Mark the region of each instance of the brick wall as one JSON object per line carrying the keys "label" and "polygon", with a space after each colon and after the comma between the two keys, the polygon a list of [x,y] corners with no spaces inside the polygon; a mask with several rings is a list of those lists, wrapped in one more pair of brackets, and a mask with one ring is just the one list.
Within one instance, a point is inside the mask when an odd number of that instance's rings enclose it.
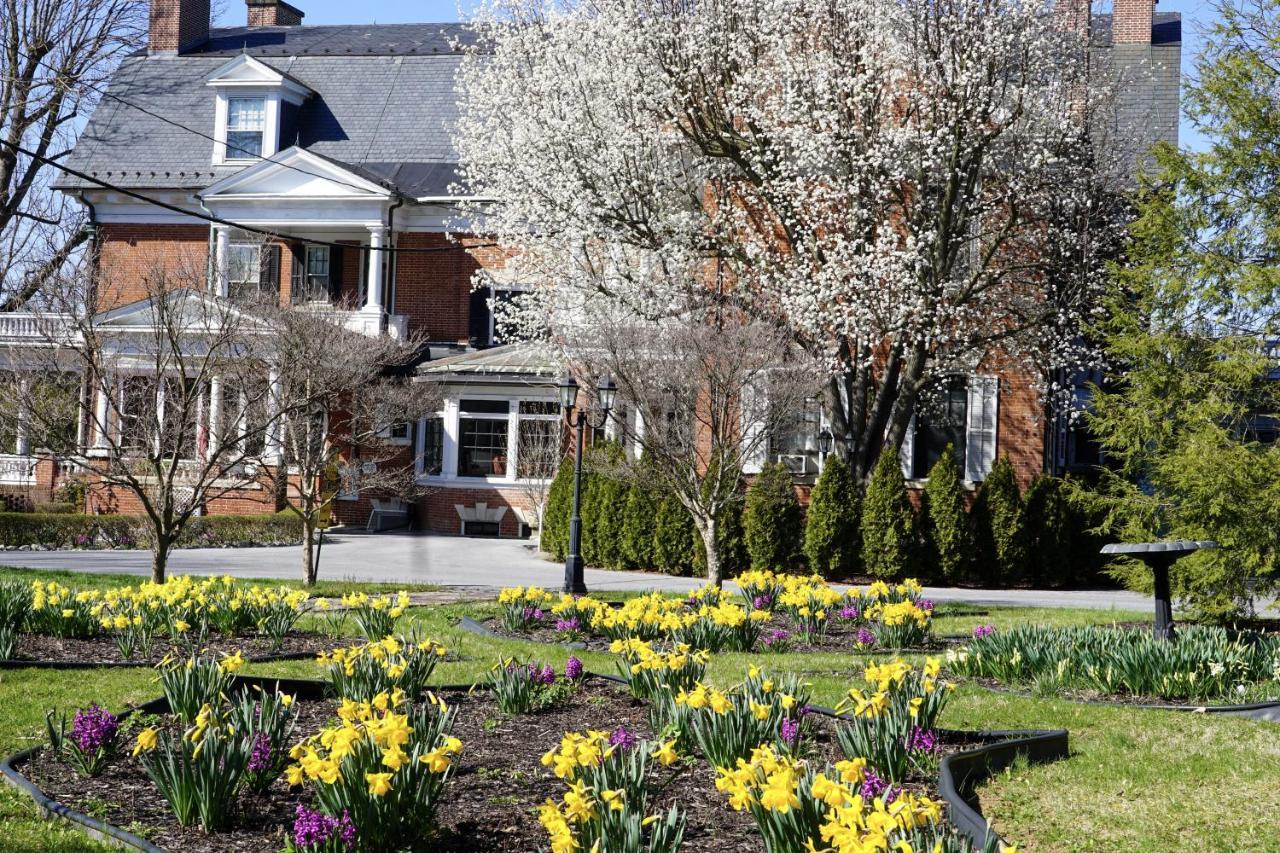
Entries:
{"label": "brick wall", "polygon": [[1151,44],[1154,4],[1154,0],[1114,0],[1113,7],[1112,40],[1113,44]]}
{"label": "brick wall", "polygon": [[150,8],[148,49],[152,52],[177,52],[204,42],[209,36],[211,9],[211,0],[151,0]]}
{"label": "brick wall", "polygon": [[469,333],[469,311],[472,275],[481,266],[462,245],[451,243],[443,233],[402,233],[397,236],[397,245],[406,248],[430,248],[442,250],[429,253],[404,253],[397,258],[396,285],[394,313],[408,316],[409,333],[420,332],[435,341],[455,341],[468,339]]}
{"label": "brick wall", "polygon": [[1000,381],[996,451],[998,456],[1008,456],[1017,476],[1020,487],[1025,490],[1035,476],[1044,471],[1045,431],[1044,405],[1033,380],[1024,374],[1006,372],[1000,374]]}
{"label": "brick wall", "polygon": [[247,0],[248,6],[248,26],[252,27],[271,26],[300,26],[305,13],[288,4],[274,0]]}
{"label": "brick wall", "polygon": [[108,224],[101,226],[99,239],[100,307],[104,312],[148,297],[149,286],[165,281],[171,287],[205,287],[207,276],[210,230],[204,225],[184,225],[160,226]]}
{"label": "brick wall", "polygon": [[519,490],[488,487],[437,489],[418,501],[415,507],[415,528],[441,534],[460,535],[462,527],[455,505],[459,504],[469,507],[483,502],[490,508],[504,506],[508,508],[500,523],[501,537],[519,537],[521,521],[514,511],[516,507],[526,507]]}

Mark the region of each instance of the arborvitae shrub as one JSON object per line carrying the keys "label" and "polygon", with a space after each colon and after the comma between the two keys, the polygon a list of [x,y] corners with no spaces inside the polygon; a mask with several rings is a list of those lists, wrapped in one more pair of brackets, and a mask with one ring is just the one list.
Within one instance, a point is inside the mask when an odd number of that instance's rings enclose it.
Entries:
{"label": "arborvitae shrub", "polygon": [[566,457],[561,462],[548,492],[539,542],[540,549],[561,561],[567,557],[568,531],[572,505],[574,470],[574,461],[572,457]]}
{"label": "arborvitae shrub", "polygon": [[1018,583],[1025,578],[1026,550],[1023,503],[1013,467],[1007,456],[1003,456],[995,462],[989,475],[978,489],[971,517],[976,545],[977,562],[975,567],[979,582],[1000,585]]}
{"label": "arborvitae shrub", "polygon": [[692,575],[696,556],[696,549],[702,549],[702,543],[692,519],[685,507],[678,499],[668,495],[659,504],[653,530],[653,552],[654,568],[669,574],[680,575]]}
{"label": "arborvitae shrub", "polygon": [[751,567],[756,570],[785,570],[791,568],[799,555],[803,530],[803,512],[796,497],[789,471],[782,464],[770,464],[765,466],[747,490],[743,515],[743,527],[747,551]]}
{"label": "arborvitae shrub", "polygon": [[937,568],[931,573],[953,583],[961,579],[966,573],[973,556],[973,548],[960,471],[953,445],[948,445],[939,460],[930,470],[922,499],[921,519],[929,558]]}
{"label": "arborvitae shrub", "polygon": [[1024,507],[1027,578],[1037,586],[1063,587],[1097,583],[1105,562],[1099,554],[1106,539],[1090,530],[1095,526],[1083,508],[1073,504],[1066,481],[1042,473],[1033,480],[1024,497]]}
{"label": "arborvitae shrub", "polygon": [[904,577],[912,569],[915,552],[914,516],[903,479],[898,454],[886,449],[880,455],[867,488],[862,510],[862,557],[865,569],[873,577],[887,579]]}
{"label": "arborvitae shrub", "polygon": [[651,569],[654,565],[653,547],[655,522],[659,504],[642,485],[632,484],[628,491],[623,523],[621,542],[623,556],[627,567],[639,569]]}
{"label": "arborvitae shrub", "polygon": [[810,570],[828,578],[844,578],[853,575],[859,568],[861,544],[860,513],[861,501],[850,470],[841,458],[833,455],[828,457],[811,494],[805,525],[804,550]]}
{"label": "arborvitae shrub", "polygon": [[624,454],[621,447],[614,441],[600,441],[591,447],[585,460],[581,507],[582,527],[582,552],[584,560],[588,565],[603,567],[620,568],[622,563],[621,537],[627,492],[627,484],[611,476],[615,467],[622,463]]}

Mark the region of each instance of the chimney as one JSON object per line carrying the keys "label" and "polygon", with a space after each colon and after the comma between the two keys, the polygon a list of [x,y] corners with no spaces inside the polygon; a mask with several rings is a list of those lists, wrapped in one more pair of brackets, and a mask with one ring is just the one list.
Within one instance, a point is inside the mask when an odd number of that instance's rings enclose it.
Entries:
{"label": "chimney", "polygon": [[1112,45],[1127,44],[1151,44],[1155,0],[1113,0],[1112,37]]}
{"label": "chimney", "polygon": [[148,51],[152,54],[177,54],[203,43],[209,39],[211,7],[210,0],[151,0],[150,6]]}
{"label": "chimney", "polygon": [[300,26],[305,13],[282,0],[247,0],[248,27],[284,26],[291,27]]}

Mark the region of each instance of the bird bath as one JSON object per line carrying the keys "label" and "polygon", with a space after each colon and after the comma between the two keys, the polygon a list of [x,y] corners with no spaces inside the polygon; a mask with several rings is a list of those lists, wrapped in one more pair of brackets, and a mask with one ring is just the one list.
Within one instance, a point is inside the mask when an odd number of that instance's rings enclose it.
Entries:
{"label": "bird bath", "polygon": [[1153,571],[1154,581],[1155,613],[1154,635],[1159,639],[1172,640],[1174,636],[1171,589],[1169,572],[1172,564],[1183,557],[1200,550],[1218,548],[1217,543],[1212,541],[1173,540],[1164,542],[1107,544],[1100,552],[1105,555],[1130,557],[1146,564]]}

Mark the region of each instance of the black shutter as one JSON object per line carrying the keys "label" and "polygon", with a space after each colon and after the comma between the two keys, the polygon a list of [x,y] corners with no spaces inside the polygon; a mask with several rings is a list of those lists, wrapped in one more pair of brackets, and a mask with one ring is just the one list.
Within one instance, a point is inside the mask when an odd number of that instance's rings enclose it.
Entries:
{"label": "black shutter", "polygon": [[303,244],[294,243],[290,245],[291,259],[291,302],[296,303],[306,301],[311,297],[305,292],[306,283],[305,268],[305,248]]}
{"label": "black shutter", "polygon": [[490,307],[488,303],[490,292],[487,287],[470,292],[469,315],[469,335],[471,344],[478,348],[491,346],[490,331]]}
{"label": "black shutter", "polygon": [[340,302],[342,298],[344,279],[344,248],[340,245],[335,245],[330,248],[329,287],[331,301],[336,304]]}
{"label": "black shutter", "polygon": [[259,290],[260,294],[273,294],[278,302],[279,296],[279,278],[281,251],[279,244],[270,244],[262,247],[260,257],[260,267]]}

